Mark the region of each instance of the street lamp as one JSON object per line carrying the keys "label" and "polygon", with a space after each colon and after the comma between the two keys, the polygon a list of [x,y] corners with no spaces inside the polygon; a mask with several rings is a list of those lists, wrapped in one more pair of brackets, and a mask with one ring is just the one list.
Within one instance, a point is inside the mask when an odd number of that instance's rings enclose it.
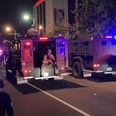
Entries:
{"label": "street lamp", "polygon": [[28,28],[30,27],[31,23],[31,15],[29,13],[25,12],[23,14],[22,12],[21,18],[19,24],[20,28],[20,32],[21,32],[24,37],[25,35],[25,34]]}
{"label": "street lamp", "polygon": [[26,20],[26,22],[30,20],[31,18],[29,14],[26,13],[22,15],[24,16],[22,17],[25,22]]}
{"label": "street lamp", "polygon": [[11,31],[11,28],[10,27],[6,27],[6,31],[9,32]]}
{"label": "street lamp", "polygon": [[[6,26],[5,30],[7,30],[5,31],[10,33],[8,34],[14,35],[14,39],[18,39],[16,38],[17,34],[16,31],[13,27],[9,26]],[[12,34],[12,32],[13,32],[13,33]]]}
{"label": "street lamp", "polygon": [[42,34],[42,31],[41,31],[43,28],[43,26],[41,25],[38,26],[39,30],[39,34]]}

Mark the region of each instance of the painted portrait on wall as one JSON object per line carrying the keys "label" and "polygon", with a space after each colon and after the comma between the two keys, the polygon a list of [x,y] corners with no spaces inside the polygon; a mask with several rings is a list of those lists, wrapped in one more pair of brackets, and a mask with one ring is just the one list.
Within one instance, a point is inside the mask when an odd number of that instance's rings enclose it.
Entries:
{"label": "painted portrait on wall", "polygon": [[65,22],[65,16],[64,9],[56,9],[55,7],[54,12],[54,22],[56,26],[63,26]]}

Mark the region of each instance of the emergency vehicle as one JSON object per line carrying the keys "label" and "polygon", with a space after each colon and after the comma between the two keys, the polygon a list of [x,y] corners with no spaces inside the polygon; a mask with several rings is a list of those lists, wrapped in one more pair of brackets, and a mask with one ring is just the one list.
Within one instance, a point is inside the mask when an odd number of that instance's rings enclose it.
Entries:
{"label": "emergency vehicle", "polygon": [[72,73],[74,77],[80,77],[97,76],[103,76],[107,74],[115,75],[116,73],[116,35],[106,34],[102,36],[92,37],[87,38],[88,36],[83,35],[83,37],[81,38],[73,39],[69,40],[69,66],[72,67]]}
{"label": "emergency vehicle", "polygon": [[[55,69],[53,68],[47,68],[43,70],[41,67],[42,66],[42,62],[43,58],[46,53],[47,49],[49,48],[51,49],[53,54],[55,57],[57,65],[58,71],[61,73],[63,69],[67,66],[68,66],[68,46],[67,42],[68,42],[66,38],[59,37],[55,38],[49,38],[46,36],[40,36],[37,38],[24,38],[19,40],[14,43],[12,43],[11,55],[9,55],[8,61],[7,59],[6,70],[6,76],[8,77],[15,76],[16,74],[16,78],[18,83],[27,82],[29,78],[30,80],[31,78],[38,79],[51,79],[49,78],[58,79],[62,79],[64,78],[60,75],[56,74]],[[16,68],[16,63],[14,67],[13,63],[16,62],[16,59],[20,59],[19,63],[18,61],[18,68]],[[20,54],[15,54],[16,49],[17,50],[19,51],[18,53]],[[15,70],[18,69],[18,72]],[[21,64],[20,66],[19,64],[20,62]],[[19,75],[18,73],[19,71]],[[43,75],[42,73],[43,71]],[[13,73],[14,72],[16,73]]]}

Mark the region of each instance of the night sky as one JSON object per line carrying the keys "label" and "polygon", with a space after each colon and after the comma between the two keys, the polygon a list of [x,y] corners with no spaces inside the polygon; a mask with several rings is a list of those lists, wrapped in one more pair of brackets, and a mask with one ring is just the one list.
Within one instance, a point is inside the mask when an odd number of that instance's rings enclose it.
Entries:
{"label": "night sky", "polygon": [[21,20],[21,16],[23,12],[27,12],[31,14],[32,16],[32,12],[33,6],[36,2],[38,0],[1,0],[0,7],[0,33],[2,30],[4,25],[6,24],[10,24],[14,26],[18,26],[18,25]]}

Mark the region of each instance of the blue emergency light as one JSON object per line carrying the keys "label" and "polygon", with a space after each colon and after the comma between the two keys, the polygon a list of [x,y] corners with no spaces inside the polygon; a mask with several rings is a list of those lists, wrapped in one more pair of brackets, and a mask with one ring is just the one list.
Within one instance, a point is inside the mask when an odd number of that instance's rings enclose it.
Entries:
{"label": "blue emergency light", "polygon": [[108,39],[112,39],[116,40],[116,35],[111,36],[113,35],[106,35],[105,38]]}
{"label": "blue emergency light", "polygon": [[64,55],[65,53],[65,49],[63,48],[61,48],[59,49],[60,55]]}
{"label": "blue emergency light", "polygon": [[114,35],[114,39],[116,40],[116,35]]}
{"label": "blue emergency light", "polygon": [[116,45],[116,35],[114,35],[113,34],[112,45]]}

